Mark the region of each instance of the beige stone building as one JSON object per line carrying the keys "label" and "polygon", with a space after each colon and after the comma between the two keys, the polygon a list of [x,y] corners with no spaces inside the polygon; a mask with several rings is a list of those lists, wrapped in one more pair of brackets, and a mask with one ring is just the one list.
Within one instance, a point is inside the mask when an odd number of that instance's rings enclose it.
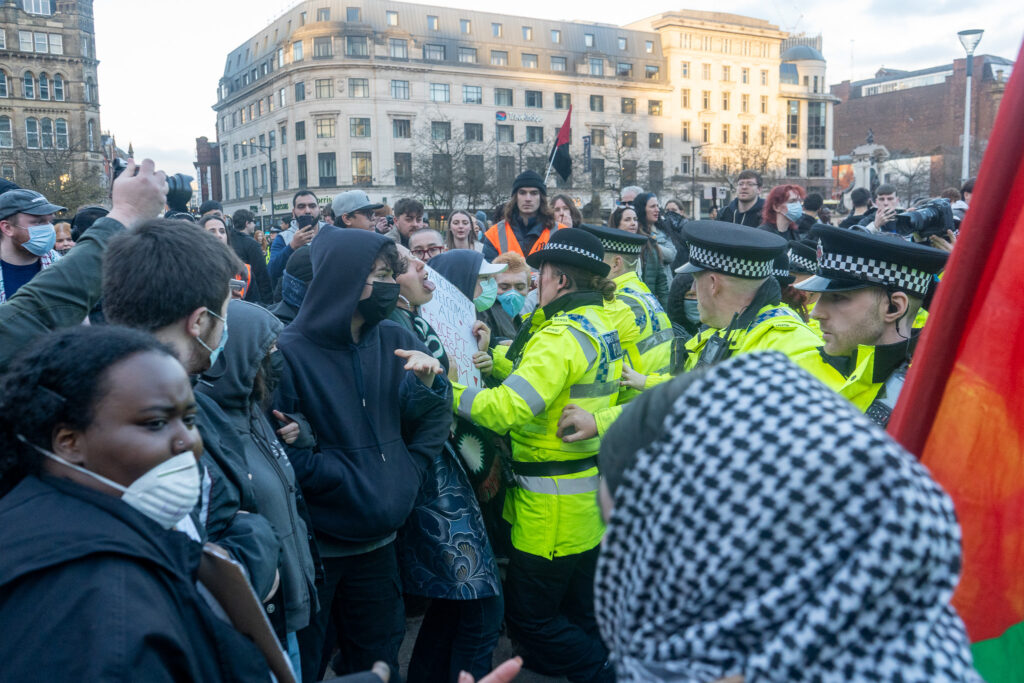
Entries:
{"label": "beige stone building", "polygon": [[55,178],[100,179],[104,169],[103,144],[100,125],[93,21],[92,0],[0,0],[0,176],[29,187],[43,187]]}
{"label": "beige stone building", "polygon": [[290,197],[298,187],[314,188],[324,201],[349,187],[364,187],[372,198],[392,203],[401,196],[415,195],[442,209],[452,206],[486,208],[506,197],[513,177],[525,167],[544,173],[554,139],[571,107],[573,173],[567,183],[552,174],[548,187],[561,187],[582,205],[596,199],[608,208],[620,187],[636,184],[688,200],[693,192],[703,197],[705,187],[726,186],[744,164],[756,163],[770,174],[800,178],[811,184],[830,185],[832,98],[825,93],[825,64],[814,47],[797,46],[799,61],[783,61],[782,49],[789,36],[765,21],[721,13],[669,12],[625,26],[556,21],[380,0],[307,0],[294,7],[229,54],[215,103],[225,208],[269,209],[267,198],[273,189],[276,215],[288,212]]}

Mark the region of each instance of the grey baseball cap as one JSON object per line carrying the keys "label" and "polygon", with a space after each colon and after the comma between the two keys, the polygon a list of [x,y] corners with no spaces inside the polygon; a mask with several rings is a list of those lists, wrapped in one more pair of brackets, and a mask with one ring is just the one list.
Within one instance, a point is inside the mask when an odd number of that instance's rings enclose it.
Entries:
{"label": "grey baseball cap", "polygon": [[372,203],[366,192],[359,190],[351,190],[342,193],[335,197],[332,204],[335,216],[340,216],[362,210],[375,210],[382,207],[384,204],[376,203]]}
{"label": "grey baseball cap", "polygon": [[63,211],[65,207],[50,203],[42,194],[28,189],[14,189],[3,193],[0,197],[0,219],[5,219],[17,213],[23,213],[36,216],[43,216]]}

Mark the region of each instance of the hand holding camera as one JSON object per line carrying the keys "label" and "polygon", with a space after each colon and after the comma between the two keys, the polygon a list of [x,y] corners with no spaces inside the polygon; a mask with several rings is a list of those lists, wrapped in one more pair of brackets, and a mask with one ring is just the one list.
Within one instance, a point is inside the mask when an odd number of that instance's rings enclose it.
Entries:
{"label": "hand holding camera", "polygon": [[150,159],[145,159],[140,166],[136,166],[134,160],[127,160],[124,171],[115,178],[112,189],[112,209],[107,216],[118,221],[130,229],[144,221],[156,217],[164,207],[169,188],[165,172],[155,170],[155,163]]}

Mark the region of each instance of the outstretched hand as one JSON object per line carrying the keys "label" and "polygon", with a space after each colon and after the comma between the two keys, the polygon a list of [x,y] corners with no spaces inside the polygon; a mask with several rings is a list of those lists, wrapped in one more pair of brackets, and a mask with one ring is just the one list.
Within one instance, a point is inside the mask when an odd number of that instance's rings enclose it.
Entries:
{"label": "outstretched hand", "polygon": [[443,371],[441,364],[437,359],[425,353],[415,350],[410,350],[398,349],[394,351],[395,355],[407,361],[403,369],[412,371],[422,383],[428,387],[432,386],[435,376],[441,374]]}
{"label": "outstretched hand", "polygon": [[459,673],[458,683],[506,683],[516,678],[520,672],[523,663],[521,657],[517,657],[506,661],[500,665],[489,674],[483,678],[478,682],[475,681],[472,675],[464,671]]}

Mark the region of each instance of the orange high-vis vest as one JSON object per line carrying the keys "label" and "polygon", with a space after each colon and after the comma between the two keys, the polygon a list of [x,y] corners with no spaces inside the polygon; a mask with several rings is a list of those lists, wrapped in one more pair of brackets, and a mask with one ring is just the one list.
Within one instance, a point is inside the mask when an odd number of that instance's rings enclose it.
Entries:
{"label": "orange high-vis vest", "polygon": [[[495,224],[488,229],[484,236],[497,251],[499,255],[511,251],[525,257],[542,249],[548,241],[552,230],[545,227],[528,254],[524,253],[507,219],[502,228],[502,224]],[[558,224],[555,229],[562,229],[562,225]]]}

